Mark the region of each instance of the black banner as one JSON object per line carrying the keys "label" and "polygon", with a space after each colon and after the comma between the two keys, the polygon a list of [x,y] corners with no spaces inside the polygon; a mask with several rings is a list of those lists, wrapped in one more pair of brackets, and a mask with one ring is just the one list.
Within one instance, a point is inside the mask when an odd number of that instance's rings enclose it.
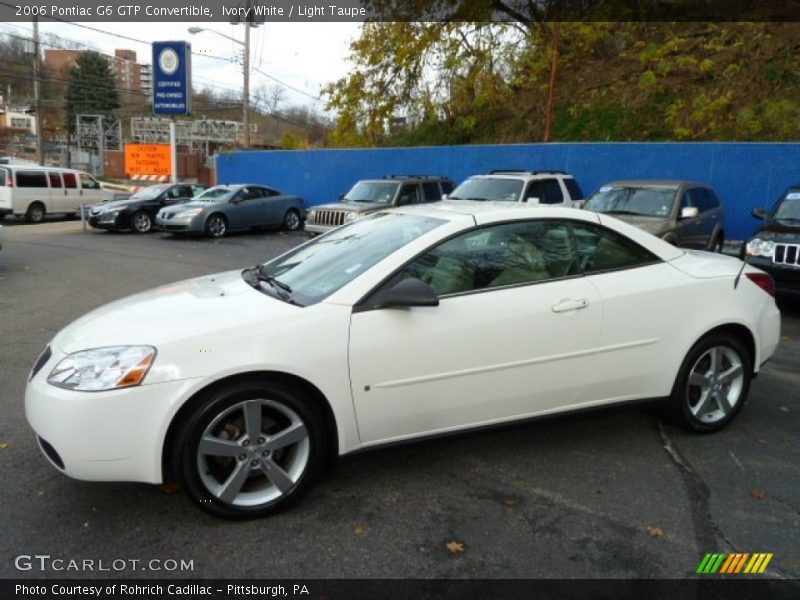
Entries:
{"label": "black banner", "polygon": [[530,23],[552,21],[665,21],[775,22],[800,21],[800,0],[772,0],[768,2],[754,2],[750,0],[536,0],[403,0],[207,0],[0,0],[0,21],[30,21],[35,17],[42,21],[135,22],[291,22],[440,21],[465,22],[469,21]]}
{"label": "black banner", "polygon": [[722,578],[704,576],[690,580],[384,580],[310,580],[262,579],[228,580],[115,580],[111,579],[3,580],[0,586],[0,597],[4,600],[30,598],[53,600],[79,600],[95,598],[106,600],[156,599],[263,600],[278,598],[319,600],[415,600],[436,599],[447,600],[466,599],[497,600],[539,598],[616,600],[627,598],[654,600],[677,600],[687,598],[726,600],[746,600],[752,598],[762,600],[793,600],[800,597],[800,582],[741,576]]}

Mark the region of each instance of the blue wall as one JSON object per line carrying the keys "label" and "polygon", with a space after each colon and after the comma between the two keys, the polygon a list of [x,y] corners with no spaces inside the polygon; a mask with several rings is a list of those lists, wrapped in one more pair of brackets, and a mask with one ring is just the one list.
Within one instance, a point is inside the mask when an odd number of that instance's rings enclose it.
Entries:
{"label": "blue wall", "polygon": [[749,215],[752,208],[772,205],[784,189],[800,181],[800,143],[556,143],[550,144],[497,145],[334,150],[236,152],[219,156],[217,165],[219,183],[263,183],[304,197],[309,206],[336,200],[359,179],[406,173],[447,175],[457,184],[470,175],[484,173],[495,168],[558,169],[567,171],[574,175],[588,196],[604,183],[615,179],[648,178],[687,179],[710,183],[726,204],[726,227],[728,239],[744,239],[758,222]]}

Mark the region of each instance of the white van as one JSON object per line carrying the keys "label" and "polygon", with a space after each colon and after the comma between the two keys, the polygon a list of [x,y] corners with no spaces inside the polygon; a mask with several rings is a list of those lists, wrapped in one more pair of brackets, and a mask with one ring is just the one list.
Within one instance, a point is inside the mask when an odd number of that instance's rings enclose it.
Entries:
{"label": "white van", "polygon": [[80,204],[89,205],[105,200],[112,200],[115,193],[103,189],[100,183],[87,173],[77,170],[49,167],[21,165],[2,165],[0,169],[0,219],[9,214],[25,217],[27,221],[37,223],[43,221],[47,214],[80,215]]}

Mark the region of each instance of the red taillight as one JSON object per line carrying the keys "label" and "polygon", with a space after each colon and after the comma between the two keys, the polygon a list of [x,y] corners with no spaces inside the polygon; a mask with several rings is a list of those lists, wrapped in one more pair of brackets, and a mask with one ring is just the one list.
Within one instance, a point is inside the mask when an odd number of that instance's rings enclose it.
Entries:
{"label": "red taillight", "polygon": [[766,273],[746,273],[746,277],[769,294],[774,297],[776,291],[775,282],[772,276]]}

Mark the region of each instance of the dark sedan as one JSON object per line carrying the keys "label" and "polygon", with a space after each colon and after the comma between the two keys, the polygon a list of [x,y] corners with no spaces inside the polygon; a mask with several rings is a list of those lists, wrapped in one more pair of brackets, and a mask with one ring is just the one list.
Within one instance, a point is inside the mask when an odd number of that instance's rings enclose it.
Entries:
{"label": "dark sedan", "polygon": [[187,201],[206,190],[207,186],[195,184],[161,184],[146,187],[124,200],[104,202],[93,206],[89,212],[89,224],[95,228],[107,230],[131,230],[137,233],[147,233],[152,231],[156,213],[163,207],[170,206]]}
{"label": "dark sedan", "polygon": [[769,273],[774,278],[778,295],[800,297],[800,183],[788,189],[769,213],[764,208],[752,210],[752,216],[765,220],[742,246],[742,257],[747,256],[747,262]]}
{"label": "dark sedan", "polygon": [[276,189],[261,185],[247,184],[214,186],[190,202],[177,206],[161,208],[156,217],[156,224],[159,229],[177,234],[204,234],[213,238],[223,237],[228,231],[262,227],[282,227],[287,230],[293,231],[301,228],[306,216],[306,210],[303,199],[298,196],[284,194]]}

